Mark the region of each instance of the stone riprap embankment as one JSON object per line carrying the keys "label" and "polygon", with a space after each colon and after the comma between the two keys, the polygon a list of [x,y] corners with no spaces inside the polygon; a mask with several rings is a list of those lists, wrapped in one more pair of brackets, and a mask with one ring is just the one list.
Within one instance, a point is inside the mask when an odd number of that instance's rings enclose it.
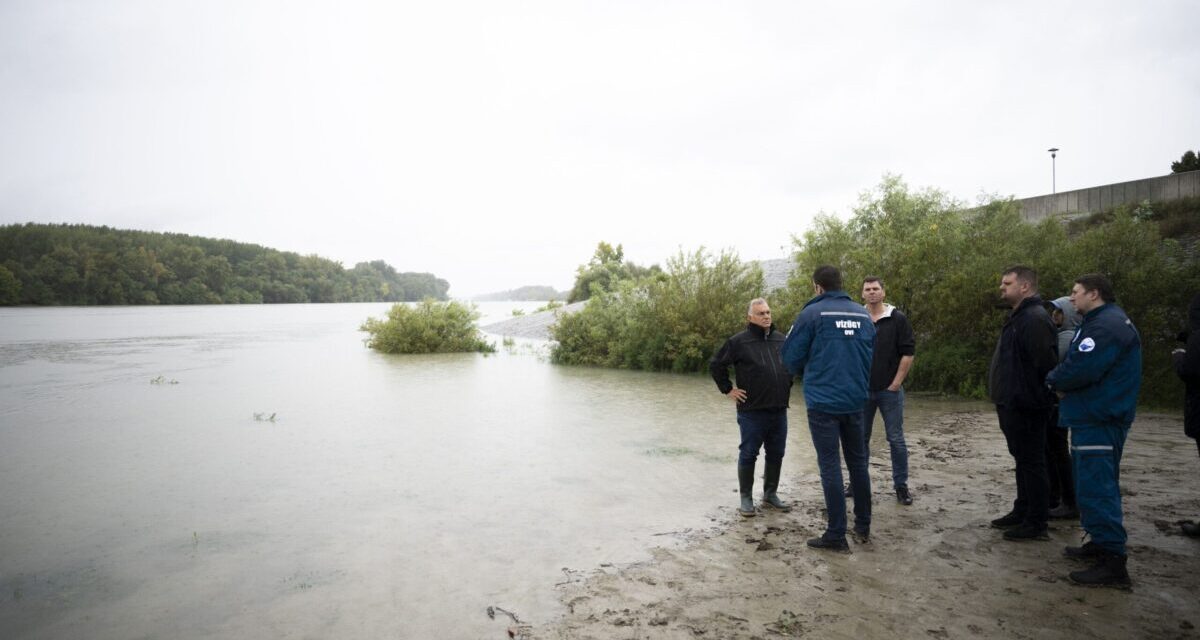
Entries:
{"label": "stone riprap embankment", "polygon": [[583,308],[587,301],[580,301],[553,310],[540,312],[522,316],[518,316],[481,327],[482,331],[496,335],[521,338],[547,340],[551,339],[549,328],[555,323],[559,314],[568,314],[573,313]]}
{"label": "stone riprap embankment", "polygon": [[[528,339],[551,340],[550,328],[556,321],[559,314],[570,314],[582,309],[587,301],[580,301],[552,310],[515,317],[481,327],[482,331],[495,335]],[[794,264],[791,259],[757,260],[764,274],[764,289],[769,292],[773,292],[786,286]]]}

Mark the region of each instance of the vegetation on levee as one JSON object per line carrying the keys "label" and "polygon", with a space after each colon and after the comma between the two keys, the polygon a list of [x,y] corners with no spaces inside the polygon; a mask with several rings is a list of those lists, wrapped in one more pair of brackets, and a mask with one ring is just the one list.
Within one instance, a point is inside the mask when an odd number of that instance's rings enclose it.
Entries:
{"label": "vegetation on levee", "polygon": [[[759,295],[763,287],[762,272],[756,264],[742,263],[735,254],[725,251],[714,257],[702,248],[690,254],[681,253],[668,261],[666,270],[649,271],[636,278],[593,280],[590,285],[590,302],[576,313],[561,316],[551,330],[556,342],[551,357],[556,363],[681,372],[704,371],[716,345],[744,326],[748,301]],[[599,270],[623,265],[621,255],[602,242],[591,264]]]}
{"label": "vegetation on levee", "polygon": [[986,398],[986,372],[1007,309],[998,304],[998,284],[1003,267],[1021,263],[1038,270],[1042,298],[1049,300],[1068,294],[1076,277],[1085,273],[1104,273],[1113,281],[1118,303],[1137,325],[1143,341],[1143,402],[1157,406],[1177,404],[1183,390],[1169,363],[1176,334],[1184,327],[1188,301],[1200,287],[1200,264],[1187,259],[1178,241],[1164,238],[1147,203],[1136,216],[1132,207],[1117,208],[1106,221],[1070,233],[1060,220],[1048,219],[1034,226],[1023,222],[1012,199],[996,199],[972,209],[936,190],[913,191],[897,177],[887,177],[876,189],[864,194],[849,221],[822,216],[807,233],[796,239],[798,265],[776,321],[789,321],[811,294],[809,275],[818,264],[839,264],[852,295],[866,274],[883,277],[889,300],[907,313],[917,335],[917,357],[907,384],[910,389],[955,393],[974,398]]}
{"label": "vegetation on levee", "polygon": [[364,262],[346,270],[340,263],[313,255],[304,256],[246,243],[184,235],[113,229],[84,225],[27,224],[0,226],[0,305],[111,305],[413,301],[428,297],[445,300],[450,284],[427,273],[400,273],[383,261]]}
{"label": "vegetation on levee", "polygon": [[[1013,200],[995,198],[974,208],[934,189],[912,190],[898,177],[886,177],[879,186],[863,194],[848,220],[820,215],[808,231],[794,239],[797,265],[789,285],[770,299],[778,328],[786,331],[799,310],[814,295],[810,275],[820,263],[840,266],[850,295],[858,300],[861,279],[869,274],[883,278],[889,301],[908,313],[917,336],[917,357],[906,387],[985,399],[987,367],[1007,311],[998,298],[998,286],[1003,268],[1020,262],[1039,271],[1042,297],[1049,300],[1068,294],[1076,276],[1097,271],[1112,278],[1118,299],[1142,333],[1144,357],[1142,402],[1154,406],[1176,406],[1183,390],[1168,361],[1178,331],[1184,328],[1188,301],[1200,288],[1200,262],[1189,259],[1176,239],[1163,237],[1160,224],[1177,231],[1180,205],[1121,207],[1085,226],[1069,228],[1053,218],[1034,225],[1023,222]],[[762,291],[761,275],[726,252],[715,258],[702,251],[672,259],[665,272],[591,279],[591,301],[582,311],[561,317],[552,329],[554,362],[679,372],[705,371],[707,360],[724,339],[744,327],[747,302]],[[619,274],[624,263],[619,251],[602,242],[595,256],[579,273]]]}
{"label": "vegetation on levee", "polygon": [[370,334],[365,341],[368,347],[385,353],[402,354],[416,354],[466,352],[492,353],[496,347],[483,338],[476,324],[481,315],[474,306],[455,301],[441,302],[428,298],[414,305],[396,304],[388,311],[386,319],[368,318],[359,329]]}

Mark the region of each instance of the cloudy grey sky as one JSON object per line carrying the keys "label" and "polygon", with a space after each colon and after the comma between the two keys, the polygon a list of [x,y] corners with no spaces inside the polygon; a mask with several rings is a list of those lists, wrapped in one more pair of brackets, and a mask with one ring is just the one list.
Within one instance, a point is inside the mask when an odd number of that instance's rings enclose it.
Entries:
{"label": "cloudy grey sky", "polygon": [[0,222],[71,222],[229,238],[343,261],[385,260],[401,270],[430,271],[452,282],[451,295],[464,296],[538,283],[565,288],[600,240],[625,244],[626,256],[640,263],[660,262],[681,248],[733,248],[746,259],[783,257],[817,212],[845,214],[886,173],[900,173],[913,187],[934,186],[970,202],[983,192],[1026,197],[1051,191],[1050,147],[1060,147],[1056,179],[1060,191],[1169,173],[1170,162],[1200,144],[1200,2],[921,2],[489,1],[393,2],[0,0]]}

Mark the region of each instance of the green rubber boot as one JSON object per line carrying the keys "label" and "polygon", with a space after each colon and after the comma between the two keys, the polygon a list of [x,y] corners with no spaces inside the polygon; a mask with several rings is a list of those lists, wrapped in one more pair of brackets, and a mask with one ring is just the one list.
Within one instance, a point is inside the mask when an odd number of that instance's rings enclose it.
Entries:
{"label": "green rubber boot", "polygon": [[791,511],[792,507],[788,504],[784,502],[777,496],[776,491],[778,487],[781,470],[781,463],[767,463],[765,467],[764,476],[764,494],[762,503],[765,508],[772,508],[786,513]]}
{"label": "green rubber boot", "polygon": [[744,517],[754,517],[756,513],[752,498],[752,491],[754,479],[754,465],[744,466],[738,465],[738,472],[740,500],[739,514]]}

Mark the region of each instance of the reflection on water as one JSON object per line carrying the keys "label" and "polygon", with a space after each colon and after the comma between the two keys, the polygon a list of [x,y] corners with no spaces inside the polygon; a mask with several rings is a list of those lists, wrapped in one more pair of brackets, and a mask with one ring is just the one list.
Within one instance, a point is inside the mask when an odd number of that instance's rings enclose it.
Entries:
{"label": "reflection on water", "polygon": [[[275,306],[0,309],[0,592],[0,629],[17,638],[246,637],[496,637],[497,626],[483,612],[495,604],[536,622],[559,614],[553,585],[569,570],[644,559],[650,546],[669,542],[653,534],[709,524],[709,515],[733,506],[737,431],[730,406],[707,378],[551,366],[541,345],[520,341],[494,355],[389,356],[366,350],[357,328],[367,316],[383,316],[388,304]],[[815,472],[797,390],[784,481]],[[537,303],[487,303],[484,324]],[[158,375],[179,384],[151,384]],[[276,422],[253,419],[275,413]]]}

